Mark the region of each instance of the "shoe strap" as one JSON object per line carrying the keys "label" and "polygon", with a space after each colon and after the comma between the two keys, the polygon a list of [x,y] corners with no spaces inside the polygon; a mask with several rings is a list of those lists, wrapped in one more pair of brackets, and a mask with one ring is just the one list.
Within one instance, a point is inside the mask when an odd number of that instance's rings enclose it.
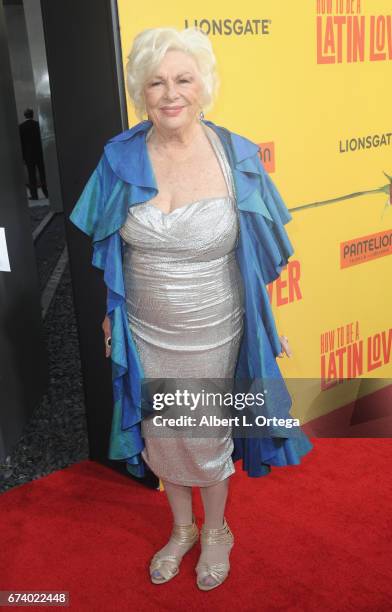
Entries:
{"label": "shoe strap", "polygon": [[202,527],[201,534],[201,539],[203,543],[208,544],[230,543],[234,543],[234,537],[227,523],[226,518],[224,518],[224,525],[220,528],[206,528],[204,524]]}
{"label": "shoe strap", "polygon": [[209,576],[213,578],[216,582],[221,583],[227,576],[229,572],[230,568],[230,564],[229,560],[225,563],[216,563],[212,564],[204,563],[200,563],[197,568],[198,583],[202,584],[205,577]]}
{"label": "shoe strap", "polygon": [[188,544],[192,543],[197,539],[199,534],[197,525],[195,521],[195,517],[193,515],[193,522],[188,525],[180,525],[174,524],[172,531],[171,538],[174,541],[178,544]]}

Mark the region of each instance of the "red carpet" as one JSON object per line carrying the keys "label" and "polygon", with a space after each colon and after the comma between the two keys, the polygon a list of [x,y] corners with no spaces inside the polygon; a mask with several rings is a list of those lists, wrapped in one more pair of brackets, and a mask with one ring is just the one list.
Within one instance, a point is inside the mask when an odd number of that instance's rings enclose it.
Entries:
{"label": "red carpet", "polygon": [[[165,493],[149,489],[94,462],[86,461],[9,491],[0,497],[1,509],[0,541],[1,547],[0,590],[67,590],[70,594],[70,608],[75,611],[176,610],[198,610],[204,606],[209,610],[269,611],[386,611],[391,609],[392,583],[391,554],[392,508],[391,439],[327,439],[312,439],[316,448],[303,459],[301,466],[274,468],[270,475],[257,479],[249,479],[236,463],[237,473],[232,477],[226,515],[236,540],[231,556],[232,572],[224,585],[210,592],[199,592],[194,581],[194,569],[199,553],[199,544],[185,556],[178,576],[166,585],[151,585],[147,572],[149,558],[165,543],[171,529],[171,517]],[[201,525],[202,507],[198,489],[194,491],[196,517]]]}

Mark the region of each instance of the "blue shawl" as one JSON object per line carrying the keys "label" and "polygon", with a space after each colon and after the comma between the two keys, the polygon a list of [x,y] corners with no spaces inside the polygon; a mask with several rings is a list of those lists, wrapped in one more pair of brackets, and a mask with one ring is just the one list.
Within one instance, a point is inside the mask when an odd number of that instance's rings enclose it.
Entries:
{"label": "blue shawl", "polygon": [[[129,207],[150,200],[159,192],[146,145],[146,135],[152,121],[143,121],[110,139],[106,144],[98,164],[89,179],[69,218],[78,228],[91,237],[93,249],[92,265],[102,270],[107,290],[107,313],[110,319],[112,334],[112,353],[113,417],[108,453],[109,459],[126,461],[127,470],[136,477],[144,477],[148,468],[141,455],[145,443],[141,434],[141,381],[144,377],[143,368],[128,324],[122,263],[124,246],[119,230],[125,222]],[[257,144],[210,121],[204,120],[219,136],[226,152],[233,174],[240,225],[240,231],[236,254],[243,281],[245,298],[244,331],[235,371],[235,379],[274,380],[274,402],[269,404],[269,414],[288,415],[292,402],[275,358],[282,350],[270,303],[266,285],[277,279],[294,251],[284,227],[292,218],[277,189],[261,163]],[[314,448],[302,430],[290,437],[287,431],[274,430],[270,437],[234,437],[233,462],[242,459],[242,468],[251,478],[268,474],[272,466],[282,466],[300,463],[300,457]]]}

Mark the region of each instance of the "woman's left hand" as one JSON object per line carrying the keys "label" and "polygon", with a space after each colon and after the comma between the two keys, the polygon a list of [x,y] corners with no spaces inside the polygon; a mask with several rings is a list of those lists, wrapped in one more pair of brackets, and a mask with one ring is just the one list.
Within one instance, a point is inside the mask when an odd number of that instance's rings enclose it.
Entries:
{"label": "woman's left hand", "polygon": [[282,352],[277,356],[281,358],[284,357],[284,353],[286,353],[288,357],[291,357],[292,353],[289,345],[288,340],[286,336],[280,336],[280,340],[282,348]]}

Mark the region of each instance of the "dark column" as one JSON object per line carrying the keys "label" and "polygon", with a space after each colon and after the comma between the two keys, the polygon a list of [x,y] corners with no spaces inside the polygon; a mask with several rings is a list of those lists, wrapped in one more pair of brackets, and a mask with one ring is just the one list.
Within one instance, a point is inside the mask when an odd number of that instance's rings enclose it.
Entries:
{"label": "dark column", "polygon": [[[78,326],[84,382],[91,458],[106,462],[112,414],[111,363],[105,356],[103,336],[101,326],[105,313],[106,290],[101,272],[91,266],[92,248],[90,240],[69,222],[68,218],[88,178],[97,164],[105,143],[111,137],[127,128],[123,87],[121,80],[122,69],[118,62],[118,34],[116,30],[116,3],[109,0],[41,0],[42,11],[56,140],[58,152],[58,160],[74,294],[74,299]],[[115,461],[108,464],[120,470],[124,470],[124,463]],[[156,486],[157,478],[147,479]]]}
{"label": "dark column", "polygon": [[5,26],[3,5],[0,4],[0,158],[1,162],[0,181],[0,228],[4,228],[6,248],[8,252],[10,271],[0,271],[0,464],[10,454],[13,446],[19,438],[32,411],[38,404],[47,387],[48,377],[48,367],[46,343],[44,339],[37,271],[27,202],[15,100]]}

